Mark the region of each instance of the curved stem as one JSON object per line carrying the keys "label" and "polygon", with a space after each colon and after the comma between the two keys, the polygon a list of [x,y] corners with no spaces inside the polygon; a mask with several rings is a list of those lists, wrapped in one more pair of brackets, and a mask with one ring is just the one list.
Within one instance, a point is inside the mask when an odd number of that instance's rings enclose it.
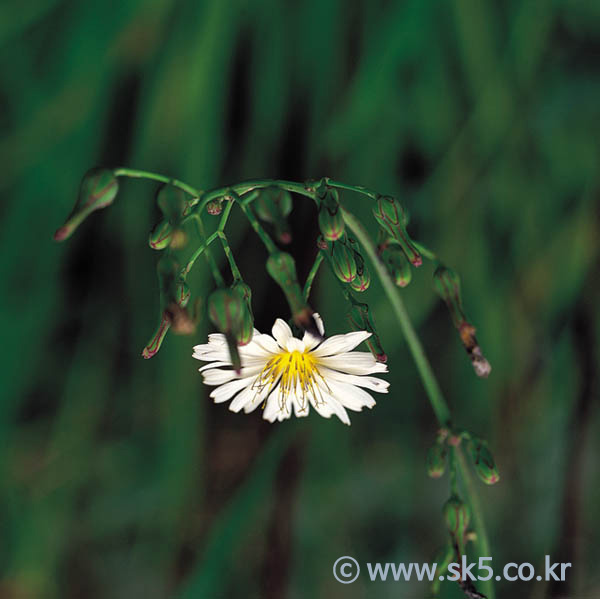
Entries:
{"label": "curved stem", "polygon": [[196,198],[199,198],[203,192],[177,179],[151,172],[142,170],[120,167],[113,170],[113,174],[118,177],[121,176],[132,178],[141,178],[148,179],[168,184],[183,190],[190,195]]}
{"label": "curved stem", "polygon": [[398,289],[384,266],[377,256],[376,249],[370,237],[356,218],[343,208],[344,219],[348,227],[353,233],[369,257],[380,279],[386,294],[391,304],[416,365],[436,417],[441,427],[451,428],[451,417],[450,410],[438,384],[430,364],[426,356],[422,345],[413,327]]}
{"label": "curved stem", "polygon": [[[344,219],[348,227],[356,237],[369,257],[380,279],[386,294],[391,304],[415,362],[434,412],[441,427],[451,428],[451,415],[449,407],[444,397],[419,339],[413,327],[399,292],[387,271],[377,256],[376,249],[369,236],[360,223],[351,213],[343,209]],[[471,477],[468,467],[460,449],[456,448],[456,466],[465,484],[467,494],[466,498],[471,507],[473,518],[473,526],[477,536],[477,544],[481,555],[486,557],[490,555],[489,543],[484,521],[476,490]],[[494,599],[493,582],[488,580],[485,584],[488,599]]]}
{"label": "curved stem", "polygon": [[307,277],[303,291],[303,296],[305,301],[308,301],[309,296],[311,291],[313,282],[321,264],[323,260],[323,254],[320,250],[317,255],[309,273]]}

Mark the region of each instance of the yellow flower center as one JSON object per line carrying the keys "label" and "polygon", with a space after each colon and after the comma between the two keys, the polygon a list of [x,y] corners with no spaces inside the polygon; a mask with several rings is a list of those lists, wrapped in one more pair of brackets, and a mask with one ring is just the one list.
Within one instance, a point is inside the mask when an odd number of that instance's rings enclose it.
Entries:
{"label": "yellow flower center", "polygon": [[271,358],[257,377],[253,385],[259,394],[268,386],[267,397],[278,384],[279,400],[280,409],[285,409],[290,393],[295,392],[301,403],[301,410],[307,409],[306,400],[311,393],[316,403],[323,401],[321,392],[317,383],[318,376],[329,391],[328,386],[318,369],[317,360],[310,352],[295,350],[291,352],[285,351],[280,353]]}

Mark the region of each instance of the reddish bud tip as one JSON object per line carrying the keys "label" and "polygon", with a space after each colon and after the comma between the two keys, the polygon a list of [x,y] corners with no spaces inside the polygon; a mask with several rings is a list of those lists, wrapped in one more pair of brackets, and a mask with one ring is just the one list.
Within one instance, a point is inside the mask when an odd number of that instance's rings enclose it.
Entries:
{"label": "reddish bud tip", "polygon": [[422,257],[419,255],[417,255],[411,259],[411,264],[416,267],[420,267],[422,264]]}
{"label": "reddish bud tip", "polygon": [[71,231],[69,227],[65,225],[56,230],[53,237],[54,241],[60,242],[61,241],[65,240],[69,235]]}
{"label": "reddish bud tip", "polygon": [[282,232],[280,236],[279,237],[280,242],[286,245],[290,243],[291,243],[292,239],[291,233],[287,232]]}
{"label": "reddish bud tip", "polygon": [[376,361],[384,363],[386,363],[388,358],[386,354],[384,353],[382,354],[376,354],[375,359],[376,357]]}

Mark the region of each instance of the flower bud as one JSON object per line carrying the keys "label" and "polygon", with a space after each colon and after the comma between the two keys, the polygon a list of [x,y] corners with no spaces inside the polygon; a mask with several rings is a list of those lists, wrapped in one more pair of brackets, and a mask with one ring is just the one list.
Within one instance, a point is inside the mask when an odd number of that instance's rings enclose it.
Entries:
{"label": "flower bud", "polygon": [[456,495],[452,495],[443,508],[443,514],[449,532],[457,538],[462,540],[470,521],[470,511],[467,505]]}
{"label": "flower bud", "polygon": [[254,329],[254,322],[251,304],[251,289],[247,284],[241,281],[236,281],[231,288],[237,293],[238,293],[242,301],[242,321],[236,340],[239,345],[245,345],[252,340]]}
{"label": "flower bud", "polygon": [[380,256],[398,287],[406,287],[410,282],[412,278],[412,271],[409,263],[403,251],[396,244],[390,244],[381,249]]}
{"label": "flower bud", "polygon": [[441,265],[435,271],[433,276],[434,284],[434,289],[444,300],[450,313],[454,326],[458,329],[461,341],[470,359],[477,376],[485,378],[491,373],[491,365],[483,354],[475,335],[476,331],[475,327],[468,322],[463,311],[459,277],[457,273],[448,267]]}
{"label": "flower bud", "polygon": [[318,329],[314,320],[312,309],[305,303],[297,277],[294,259],[290,254],[278,251],[271,254],[268,259],[266,264],[267,270],[270,275],[278,284],[284,293],[291,310],[294,323],[318,339],[322,339],[322,335]]}
{"label": "flower bud", "polygon": [[162,250],[169,246],[173,238],[173,226],[165,219],[164,219],[158,223],[151,232],[148,239],[149,245],[153,250]]}
{"label": "flower bud", "polygon": [[238,334],[242,321],[242,301],[240,294],[230,289],[221,288],[215,291],[208,297],[208,311],[210,319],[220,332],[227,333]]}
{"label": "flower bud", "polygon": [[[173,326],[173,331],[177,333],[193,332],[196,324],[183,309],[189,303],[191,292],[187,284],[181,280],[173,286],[174,277],[177,271],[177,265],[171,258],[164,261],[159,270],[159,281],[161,285],[161,303],[166,302],[166,307],[162,312],[158,327],[142,351],[143,359],[150,359],[158,352],[169,329]],[[173,306],[177,305],[180,310]]]}
{"label": "flower bud", "polygon": [[454,326],[458,328],[466,321],[462,306],[460,279],[457,273],[452,269],[443,265],[439,265],[433,273],[434,290],[447,304]]}
{"label": "flower bud", "polygon": [[432,478],[438,478],[442,476],[445,470],[446,464],[446,448],[441,442],[437,442],[429,448],[427,455],[427,469],[428,475]]}
{"label": "flower bud", "polygon": [[348,238],[348,242],[353,251],[353,253],[357,268],[357,276],[350,284],[352,289],[358,292],[363,292],[369,288],[371,279],[370,274],[364,259],[361,253],[359,244],[353,238]]}
{"label": "flower bud", "polygon": [[357,267],[353,250],[342,241],[332,242],[330,251],[332,268],[335,274],[342,282],[350,283],[357,277]]}
{"label": "flower bud", "polygon": [[341,238],[344,232],[345,225],[339,202],[337,189],[327,189],[324,194],[320,199],[318,218],[319,226],[324,238],[329,241],[335,241]]}
{"label": "flower bud", "polygon": [[241,361],[237,345],[237,337],[239,336],[243,318],[243,307],[242,300],[239,293],[231,289],[218,289],[211,294],[208,299],[208,311],[210,319],[220,332],[225,334],[230,356],[230,361],[238,374],[241,370]]}
{"label": "flower bud", "polygon": [[497,483],[501,479],[492,454],[489,450],[486,443],[480,439],[473,438],[469,442],[469,449],[477,475],[486,484],[491,485]]}
{"label": "flower bud", "polygon": [[376,219],[380,226],[394,241],[400,245],[410,263],[416,267],[421,266],[422,259],[420,254],[410,238],[406,230],[406,226],[408,222],[407,216],[401,205],[393,198],[389,196],[382,196],[376,202],[373,212]]}
{"label": "flower bud", "polygon": [[103,168],[90,170],[84,177],[81,184],[77,203],[64,225],[55,232],[54,237],[55,241],[62,241],[68,238],[75,230],[92,212],[106,207],[112,204],[117,194],[119,185],[117,179],[111,170]]}
{"label": "flower bud", "polygon": [[223,201],[222,199],[215,199],[217,200],[212,200],[207,203],[206,208],[207,213],[213,216],[217,216],[221,214]]}
{"label": "flower bud", "polygon": [[366,331],[372,334],[365,342],[373,355],[377,361],[385,363],[387,361],[387,357],[383,349],[378,335],[376,331],[374,321],[367,304],[357,302],[353,299],[351,308],[347,316],[353,330],[358,331]]}
{"label": "flower bud", "polygon": [[291,211],[293,206],[291,195],[288,191],[273,186],[261,190],[259,196],[253,203],[256,213],[260,219],[273,225],[275,229],[276,236],[280,242],[287,244],[291,242],[291,233],[287,218]]}
{"label": "flower bud", "polygon": [[164,184],[158,189],[156,197],[157,204],[165,218],[172,224],[177,224],[183,215],[187,207],[186,197],[183,190],[168,184]]}

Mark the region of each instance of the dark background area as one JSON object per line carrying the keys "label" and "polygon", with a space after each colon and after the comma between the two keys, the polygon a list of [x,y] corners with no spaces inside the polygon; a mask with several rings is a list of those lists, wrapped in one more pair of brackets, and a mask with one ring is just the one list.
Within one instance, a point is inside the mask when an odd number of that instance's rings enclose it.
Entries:
{"label": "dark background area", "polygon": [[[574,563],[566,583],[504,582],[497,586],[498,597],[596,597],[600,594],[598,352],[600,282],[598,184],[600,105],[600,5],[594,2],[372,1],[166,1],[87,2],[35,0],[4,3],[0,10],[0,261],[3,367],[0,421],[0,598],[251,597],[426,597],[425,583],[370,583],[365,575],[344,587],[332,578],[333,561],[345,554],[364,562],[427,562],[445,538],[441,507],[448,495],[447,480],[433,481],[426,476],[425,455],[437,432],[433,413],[388,303],[377,281],[366,294],[389,357],[391,392],[372,411],[353,415],[351,428],[313,415],[295,424],[267,425],[257,413],[239,416],[210,401],[190,351],[210,330],[205,320],[192,338],[170,335],[157,357],[145,362],[139,355],[158,321],[157,254],[147,246],[147,234],[158,218],[152,183],[125,180],[114,207],[93,215],[65,245],[53,244],[52,234],[72,208],[82,175],[93,165],[126,166],[162,172],[204,189],[257,177],[304,179],[326,176],[396,195],[411,212],[410,231],[461,273],[465,307],[494,370],[488,380],[476,379],[443,305],[431,289],[432,266],[423,266],[402,294],[458,423],[488,439],[503,477],[498,486],[479,487],[496,567],[511,561],[543,566],[545,556]],[[265,250],[236,210],[227,229],[242,272],[252,287],[257,328],[268,332],[275,318],[290,316],[282,294],[265,272]],[[294,254],[303,280],[315,254],[316,215],[310,202],[297,200],[291,216]],[[311,297],[330,334],[348,331],[339,288],[323,269]],[[205,297],[214,285],[200,260],[189,281],[195,297]],[[343,202],[376,230],[363,199],[343,194]],[[461,597],[456,585],[444,584],[442,597]]]}

